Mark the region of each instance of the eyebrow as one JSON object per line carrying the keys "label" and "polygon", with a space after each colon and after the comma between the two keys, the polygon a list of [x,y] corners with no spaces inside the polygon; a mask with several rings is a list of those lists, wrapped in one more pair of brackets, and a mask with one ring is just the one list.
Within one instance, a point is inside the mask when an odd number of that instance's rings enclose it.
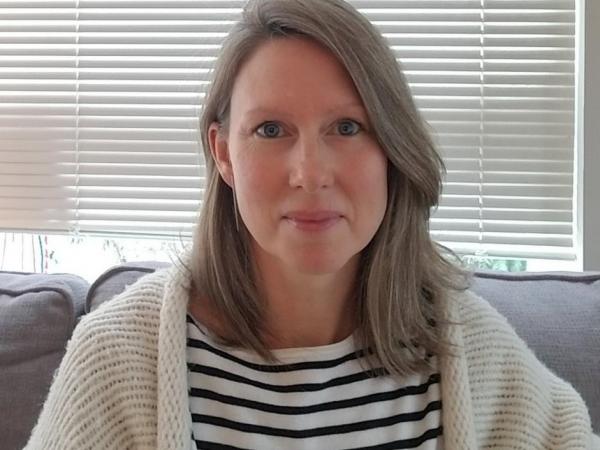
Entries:
{"label": "eyebrow", "polygon": [[[249,116],[257,114],[273,114],[283,116],[287,116],[288,112],[284,109],[278,109],[276,106],[275,108],[259,106],[251,109],[245,112],[243,116]],[[349,109],[360,109],[364,111],[364,106],[360,103],[355,102],[339,105],[328,109],[324,112],[327,114],[332,114],[345,111]]]}

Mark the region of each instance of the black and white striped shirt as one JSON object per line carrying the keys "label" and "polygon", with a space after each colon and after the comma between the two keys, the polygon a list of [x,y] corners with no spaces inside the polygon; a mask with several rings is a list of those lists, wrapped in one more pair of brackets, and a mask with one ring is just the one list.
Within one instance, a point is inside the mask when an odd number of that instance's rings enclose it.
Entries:
{"label": "black and white striped shirt", "polygon": [[285,450],[304,449],[332,450],[337,449],[405,449],[442,450],[440,374],[435,371],[406,377],[400,380],[389,376],[368,377],[358,363],[352,335],[338,343],[317,347],[282,349],[273,351],[283,364],[267,364],[255,353],[247,350],[225,347],[216,343],[206,328],[188,314],[187,333],[187,352],[189,403],[192,420],[192,449],[281,449]]}

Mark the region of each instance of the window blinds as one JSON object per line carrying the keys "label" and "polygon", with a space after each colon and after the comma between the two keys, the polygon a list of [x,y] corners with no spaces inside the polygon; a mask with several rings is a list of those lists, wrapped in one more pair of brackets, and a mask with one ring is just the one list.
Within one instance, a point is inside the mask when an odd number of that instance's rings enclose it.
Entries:
{"label": "window blinds", "polygon": [[[87,232],[167,236],[190,235],[203,194],[203,158],[200,151],[197,124],[210,67],[229,28],[238,19],[244,2],[231,0],[35,0],[0,0],[0,229],[13,230]],[[484,252],[489,255],[574,259],[573,169],[575,0],[364,0],[351,2],[383,32],[403,66],[418,107],[430,125],[448,168],[443,197],[430,222],[433,238],[463,253]]]}

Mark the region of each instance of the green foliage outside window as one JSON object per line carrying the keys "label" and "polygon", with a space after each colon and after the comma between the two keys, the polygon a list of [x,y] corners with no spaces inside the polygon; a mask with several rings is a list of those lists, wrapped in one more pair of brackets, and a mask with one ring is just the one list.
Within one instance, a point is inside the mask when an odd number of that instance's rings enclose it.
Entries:
{"label": "green foliage outside window", "polygon": [[475,270],[488,270],[512,272],[519,272],[527,270],[527,261],[522,259],[509,259],[491,258],[486,256],[476,255],[465,255],[461,258],[463,263],[468,269]]}

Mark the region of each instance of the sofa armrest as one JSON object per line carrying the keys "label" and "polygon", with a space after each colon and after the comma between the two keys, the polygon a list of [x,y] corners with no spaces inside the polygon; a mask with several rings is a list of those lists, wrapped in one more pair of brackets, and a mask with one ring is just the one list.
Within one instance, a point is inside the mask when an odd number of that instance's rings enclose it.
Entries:
{"label": "sofa armrest", "polygon": [[80,316],[83,314],[85,296],[90,283],[79,277],[66,274],[36,274],[13,272],[0,272],[0,403],[2,410],[0,418],[1,449],[14,450],[23,448],[35,423],[47,394],[55,371],[58,367],[65,351],[66,345]]}

